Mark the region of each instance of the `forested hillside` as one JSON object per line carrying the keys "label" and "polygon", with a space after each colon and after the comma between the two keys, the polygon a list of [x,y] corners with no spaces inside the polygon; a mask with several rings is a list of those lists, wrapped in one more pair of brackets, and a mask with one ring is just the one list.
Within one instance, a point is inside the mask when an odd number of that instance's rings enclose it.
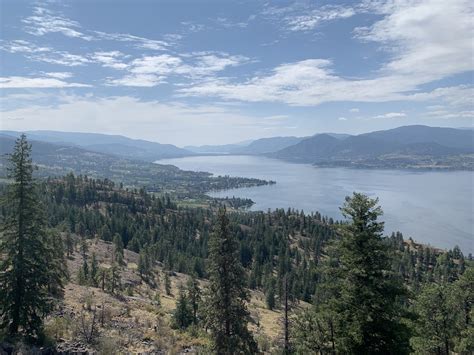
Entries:
{"label": "forested hillside", "polygon": [[190,207],[167,194],[149,191],[138,186],[126,188],[111,180],[71,174],[34,181],[29,145],[24,137],[16,143],[10,162],[9,183],[1,185],[0,306],[2,349],[8,352],[17,346],[42,347],[44,351],[98,351],[102,353],[180,351],[226,353],[355,353],[469,353],[473,351],[473,256],[465,257],[459,248],[447,251],[417,244],[398,232],[387,236],[379,219],[382,212],[377,201],[357,193],[340,202],[346,221],[334,221],[317,213],[309,215],[289,209],[264,212],[247,212],[225,207],[221,200],[209,206]]}
{"label": "forested hillside", "polygon": [[473,169],[474,135],[473,130],[420,126],[406,126],[388,130],[372,132],[338,139],[330,134],[319,134],[305,139],[298,143],[269,154],[272,157],[300,163],[309,163],[321,166],[341,166],[363,168],[417,168],[440,169]]}

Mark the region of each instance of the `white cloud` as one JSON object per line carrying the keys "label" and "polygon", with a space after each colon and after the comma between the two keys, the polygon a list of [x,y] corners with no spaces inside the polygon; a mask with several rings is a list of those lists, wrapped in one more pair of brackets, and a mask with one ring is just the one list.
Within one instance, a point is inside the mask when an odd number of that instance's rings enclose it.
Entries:
{"label": "white cloud", "polygon": [[[380,5],[375,9],[384,16],[368,28],[359,29],[355,32],[358,38],[368,41],[375,41],[390,50],[391,58],[372,78],[351,79],[337,75],[331,68],[332,61],[325,59],[310,59],[279,65],[265,75],[257,75],[245,81],[238,82],[228,79],[217,79],[180,89],[182,95],[195,96],[216,96],[224,99],[254,102],[267,101],[302,106],[315,106],[325,102],[347,101],[360,102],[382,102],[400,100],[429,100],[438,96],[455,101],[453,95],[444,91],[461,89],[441,88],[429,93],[420,91],[420,86],[457,74],[474,70],[474,62],[472,58],[472,38],[474,34],[474,6],[467,0],[454,0],[443,2],[437,0],[413,1],[396,0],[390,2],[385,6]],[[278,12],[279,16],[287,12]]]}
{"label": "white cloud", "polygon": [[132,60],[127,66],[128,74],[122,78],[116,79],[110,79],[106,82],[110,85],[136,86],[149,87],[155,86],[164,83],[166,78],[170,76],[177,76],[189,78],[198,78],[211,75],[215,73],[223,70],[227,67],[240,65],[249,60],[247,57],[239,56],[232,56],[225,53],[203,52],[197,52],[186,54],[181,57],[164,54],[156,56],[145,56]]}
{"label": "white cloud", "polygon": [[[186,145],[207,143],[216,144],[274,135],[275,131],[265,133],[265,127],[272,127],[271,120],[266,120],[262,117],[256,117],[243,114],[233,108],[210,105],[188,105],[170,102],[166,103],[155,101],[142,101],[136,98],[127,96],[105,98],[83,97],[66,97],[64,102],[58,104],[45,107],[30,104],[25,107],[2,111],[2,117],[21,117],[22,121],[2,121],[2,129],[21,130],[49,129],[69,131],[90,132],[99,132],[113,134],[121,134],[131,137],[147,139],[160,142]],[[286,128],[282,127],[278,133],[284,134]]]}
{"label": "white cloud", "polygon": [[406,114],[402,112],[391,112],[387,113],[379,115],[372,117],[375,119],[386,119],[386,118],[390,119],[401,118],[406,117]]}
{"label": "white cloud", "polygon": [[28,17],[22,20],[26,25],[25,32],[38,36],[42,36],[51,33],[60,33],[67,37],[78,38],[89,41],[93,40],[93,37],[81,32],[81,27],[79,23],[42,7],[36,7],[34,10],[34,15]]}
{"label": "white cloud", "polygon": [[286,17],[287,27],[292,31],[306,31],[315,29],[318,26],[325,22],[348,18],[354,16],[356,13],[354,9],[349,7],[337,6],[332,5],[330,6],[325,6],[320,9],[316,9],[305,15],[293,16]]}
{"label": "white cloud", "polygon": [[125,76],[121,78],[115,79],[109,78],[106,82],[107,85],[114,86],[120,86],[143,87],[152,87],[166,82],[166,77],[153,74],[131,74]]}
{"label": "white cloud", "polygon": [[202,24],[196,23],[189,21],[185,21],[181,22],[181,25],[185,27],[188,31],[193,32],[199,32],[204,30],[205,28],[206,30],[206,26]]}
{"label": "white cloud", "polygon": [[26,25],[24,29],[28,33],[37,36],[43,36],[52,33],[60,33],[67,37],[74,38],[79,38],[87,41],[102,40],[108,40],[124,42],[131,42],[137,48],[151,50],[165,50],[171,45],[165,41],[146,38],[130,34],[114,33],[110,33],[99,31],[94,31],[83,29],[80,23],[66,17],[62,14],[42,7],[35,7],[33,11],[33,15],[23,19],[22,22]]}
{"label": "white cloud", "polygon": [[341,121],[347,121],[347,118],[343,117],[339,117],[338,120]]}
{"label": "white cloud", "polygon": [[284,29],[290,31],[308,31],[313,30],[324,23],[341,19],[345,19],[354,16],[357,12],[358,8],[339,5],[331,5],[319,6],[304,2],[296,2],[288,6],[280,7],[269,6],[265,8],[262,13],[264,17],[274,22],[281,23]]}
{"label": "white cloud", "polygon": [[442,119],[452,119],[459,118],[474,119],[474,110],[455,111],[443,110],[431,110],[433,111],[429,111],[426,115],[431,118]]}
{"label": "white cloud", "polygon": [[166,50],[169,45],[166,41],[150,39],[129,34],[113,33],[108,33],[99,31],[95,31],[95,33],[99,39],[106,40],[110,40],[124,42],[132,42],[136,48],[146,49],[153,50]]}
{"label": "white cloud", "polygon": [[39,54],[27,55],[27,57],[31,60],[45,62],[45,63],[61,65],[73,67],[78,66],[82,66],[92,62],[91,59],[84,55],[73,54],[63,51],[51,51],[51,52]]}
{"label": "white cloud", "polygon": [[90,56],[92,60],[103,65],[103,66],[119,70],[125,69],[129,66],[127,64],[122,62],[121,59],[125,57],[125,55],[119,51],[100,51],[94,53]]}
{"label": "white cloud", "polygon": [[34,53],[47,52],[53,50],[49,47],[40,47],[28,41],[22,40],[13,40],[8,42],[4,40],[0,46],[0,49],[4,50],[10,53]]}
{"label": "white cloud", "polygon": [[247,22],[235,22],[225,17],[219,17],[214,20],[214,21],[216,24],[227,29],[234,28],[245,28],[249,25],[248,24]]}
{"label": "white cloud", "polygon": [[361,39],[378,42],[390,49],[394,54],[393,58],[382,70],[388,73],[396,73],[400,75],[414,75],[416,80],[423,82],[430,82],[453,74],[474,70],[474,63],[472,59],[474,28],[474,23],[472,19],[474,15],[474,4],[468,0],[457,0],[443,1],[435,0],[413,1],[398,0],[380,4],[374,9],[385,15],[382,20],[378,21],[370,27],[356,29],[356,35]]}
{"label": "white cloud", "polygon": [[42,74],[48,77],[51,77],[57,79],[67,79],[73,76],[73,74],[69,72],[43,72]]}
{"label": "white cloud", "polygon": [[360,109],[359,108],[353,108],[348,111],[352,113],[356,113],[360,112]]}
{"label": "white cloud", "polygon": [[54,78],[54,72],[52,77],[26,77],[16,76],[4,77],[0,77],[0,88],[3,89],[31,88],[56,88],[79,87],[89,87],[90,85],[83,84],[79,83],[70,83]]}

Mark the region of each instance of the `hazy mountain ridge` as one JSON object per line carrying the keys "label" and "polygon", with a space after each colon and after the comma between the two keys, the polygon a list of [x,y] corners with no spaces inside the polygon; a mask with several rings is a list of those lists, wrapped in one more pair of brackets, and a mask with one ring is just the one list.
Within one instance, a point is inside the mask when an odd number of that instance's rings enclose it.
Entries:
{"label": "hazy mountain ridge", "polygon": [[[167,158],[177,158],[195,155],[220,155],[224,154],[241,155],[261,155],[293,162],[314,164],[324,166],[340,166],[386,168],[411,168],[415,167],[459,169],[474,169],[474,130],[434,127],[415,125],[355,135],[328,133],[316,134],[309,137],[288,136],[265,138],[233,144],[219,145],[188,146],[183,149],[173,145],[128,138],[123,136],[102,134],[46,131],[32,131],[27,133],[31,139],[65,147],[78,147],[93,152],[150,162]],[[10,131],[0,131],[0,134],[16,137],[21,133]]]}
{"label": "hazy mountain ridge", "polygon": [[[146,186],[149,191],[163,191],[179,196],[195,196],[202,197],[207,191],[243,187],[263,185],[273,183],[258,179],[223,176],[213,176],[209,173],[205,172],[184,171],[172,165],[157,164],[137,159],[128,158],[121,156],[90,151],[78,146],[69,146],[34,140],[29,141],[32,146],[32,159],[39,168],[36,174],[42,177],[48,177],[61,176],[73,172],[77,175],[84,175],[97,178],[105,178],[131,186]],[[0,179],[6,177],[7,155],[12,152],[16,138],[12,136],[0,133]]]}
{"label": "hazy mountain ridge", "polygon": [[266,155],[270,157],[295,162],[329,166],[384,167],[402,168],[407,167],[433,167],[457,169],[472,169],[474,165],[474,131],[457,129],[422,126],[405,126],[389,130],[367,133],[342,139],[337,139],[327,134],[315,135],[285,149]]}
{"label": "hazy mountain ridge", "polygon": [[306,137],[285,136],[283,137],[276,137],[264,138],[232,144],[218,145],[187,146],[183,148],[199,154],[232,154],[255,155],[275,152],[277,151],[298,143]]}
{"label": "hazy mountain ridge", "polygon": [[[194,153],[170,144],[164,144],[138,139],[133,139],[119,135],[112,135],[93,133],[63,132],[55,131],[26,131],[27,136],[31,139],[56,144],[79,146],[88,150],[101,153],[117,155],[124,157],[149,161],[154,161],[159,159],[183,157],[195,154]],[[1,134],[17,137],[22,132],[10,131],[0,131]]]}

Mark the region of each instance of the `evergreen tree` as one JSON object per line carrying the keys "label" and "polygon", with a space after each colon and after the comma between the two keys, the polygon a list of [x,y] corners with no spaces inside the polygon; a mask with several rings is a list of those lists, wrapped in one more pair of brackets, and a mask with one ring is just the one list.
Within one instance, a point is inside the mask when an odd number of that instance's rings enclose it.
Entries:
{"label": "evergreen tree", "polygon": [[455,304],[455,300],[450,290],[452,286],[445,283],[439,284],[432,283],[425,285],[416,300],[414,308],[418,318],[415,324],[415,335],[411,340],[415,351],[442,354],[448,355],[452,349],[452,341],[455,334],[457,334],[456,327],[457,314]]}
{"label": "evergreen tree", "polygon": [[341,289],[339,296],[334,302],[335,311],[338,315],[337,346],[344,351],[357,354],[378,353],[407,353],[409,348],[408,339],[408,328],[400,321],[403,314],[399,298],[406,294],[398,279],[391,272],[391,257],[388,251],[386,243],[381,239],[384,223],[376,221],[383,212],[378,204],[378,199],[372,199],[360,193],[354,193],[352,197],[346,197],[346,201],[341,209],[343,216],[349,219],[350,223],[341,228],[341,238],[337,245],[339,256],[339,264],[336,271]]}
{"label": "evergreen tree", "polygon": [[201,290],[199,286],[199,283],[194,275],[193,275],[188,279],[187,284],[187,295],[192,312],[192,320],[193,324],[197,324],[198,322],[198,315],[199,305],[201,302]]}
{"label": "evergreen tree", "polygon": [[138,266],[137,267],[139,273],[141,278],[147,281],[150,275],[151,271],[150,258],[148,254],[145,250],[141,250],[139,254]]}
{"label": "evergreen tree", "polygon": [[185,329],[193,322],[192,315],[192,311],[188,302],[188,299],[185,294],[184,287],[180,284],[179,290],[179,294],[175,309],[173,315],[173,320],[174,326],[180,329]]}
{"label": "evergreen tree", "polygon": [[271,278],[271,279],[265,293],[266,299],[266,303],[267,307],[269,310],[273,310],[275,306],[275,282],[273,278]]}
{"label": "evergreen tree", "polygon": [[7,330],[10,336],[23,335],[30,337],[36,337],[41,334],[42,322],[42,317],[51,311],[54,303],[52,296],[62,289],[62,278],[63,270],[58,269],[58,264],[55,259],[59,256],[54,249],[54,244],[46,230],[46,225],[33,176],[34,169],[31,158],[31,145],[26,141],[26,136],[22,135],[16,142],[13,153],[8,157],[11,165],[8,170],[9,176],[13,181],[8,189],[6,198],[2,203],[5,207],[6,214],[1,225],[0,253],[1,257],[0,262],[0,319],[2,328]]}
{"label": "evergreen tree", "polygon": [[247,323],[251,320],[246,304],[249,300],[249,295],[246,287],[245,272],[239,260],[239,249],[237,241],[231,234],[229,228],[229,221],[225,209],[220,209],[218,217],[218,222],[214,232],[211,236],[209,250],[209,283],[205,303],[206,327],[211,330],[215,351],[219,354],[238,354],[243,353],[252,354],[257,352],[257,346],[250,332],[247,327]]}
{"label": "evergreen tree", "polygon": [[90,283],[93,287],[97,287],[98,284],[99,268],[98,262],[95,253],[92,253],[92,257],[90,271],[90,277],[89,279]]}
{"label": "evergreen tree", "polygon": [[124,247],[123,243],[122,238],[119,234],[115,234],[113,238],[113,244],[114,248],[113,249],[113,260],[119,265],[123,265],[124,261]]}
{"label": "evergreen tree", "polygon": [[71,233],[67,232],[66,231],[65,243],[67,256],[68,258],[73,254],[74,250],[74,240]]}
{"label": "evergreen tree", "polygon": [[107,287],[109,292],[113,294],[120,290],[121,286],[121,275],[120,266],[115,262],[113,262],[111,267],[108,270],[107,281]]}
{"label": "evergreen tree", "polygon": [[466,270],[459,280],[454,283],[452,291],[456,301],[456,309],[458,310],[459,316],[457,319],[457,325],[458,331],[455,338],[454,351],[461,354],[474,353],[474,310],[473,306],[474,302],[474,269],[472,266]]}
{"label": "evergreen tree", "polygon": [[326,345],[334,344],[334,351],[341,353],[361,354],[392,353],[403,354],[409,351],[409,332],[402,319],[405,313],[400,300],[406,296],[400,280],[391,272],[391,256],[388,250],[388,244],[382,239],[383,223],[376,220],[383,213],[376,199],[372,199],[362,194],[354,193],[352,197],[347,197],[341,211],[344,216],[349,219],[349,223],[340,226],[340,237],[327,251],[328,256],[321,277],[323,282],[320,289],[323,294],[316,297],[319,302],[314,310],[321,313],[316,318],[319,324],[330,328],[316,336],[326,341]]}
{"label": "evergreen tree", "polygon": [[165,287],[165,291],[167,295],[171,295],[171,281],[168,272],[165,272],[164,281]]}

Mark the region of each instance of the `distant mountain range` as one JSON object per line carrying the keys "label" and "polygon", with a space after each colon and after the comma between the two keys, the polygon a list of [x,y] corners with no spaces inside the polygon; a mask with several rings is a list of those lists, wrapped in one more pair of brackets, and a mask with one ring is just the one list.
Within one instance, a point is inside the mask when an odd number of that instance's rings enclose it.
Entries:
{"label": "distant mountain range", "polygon": [[[429,168],[474,169],[474,130],[468,129],[443,128],[414,125],[356,135],[329,133],[318,134],[307,137],[296,137],[292,136],[265,138],[233,144],[221,145],[188,146],[183,149],[172,145],[127,138],[123,136],[101,134],[46,131],[26,131],[28,137],[35,141],[61,145],[63,149],[81,148],[87,151],[150,162],[166,158],[176,158],[195,155],[218,155],[222,154],[241,155],[261,155],[293,162],[314,164],[320,166],[341,166],[375,168]],[[21,133],[12,131],[0,131],[3,135],[16,137]]]}
{"label": "distant mountain range", "polygon": [[289,136],[287,137],[279,137],[263,138],[251,141],[247,141],[235,144],[217,145],[189,146],[184,147],[185,149],[198,154],[230,154],[237,155],[235,154],[253,155],[269,153],[278,151],[292,145],[296,144],[306,137],[299,137]]}
{"label": "distant mountain range", "polygon": [[[387,167],[427,167],[468,168],[473,165],[474,143],[474,131],[468,130],[422,126],[406,126],[383,131],[379,131],[338,139],[326,134],[320,134],[307,138],[296,144],[266,155],[275,158],[294,162],[307,163],[325,166]],[[463,157],[461,162],[459,157]]]}
{"label": "distant mountain range", "polygon": [[[194,153],[170,144],[163,144],[137,139],[133,139],[123,136],[92,133],[62,132],[56,131],[26,131],[28,138],[33,140],[68,146],[76,146],[91,151],[147,161],[154,161],[160,159],[171,158],[175,158],[193,155]],[[10,131],[0,131],[0,134],[16,137],[22,132]]]}

